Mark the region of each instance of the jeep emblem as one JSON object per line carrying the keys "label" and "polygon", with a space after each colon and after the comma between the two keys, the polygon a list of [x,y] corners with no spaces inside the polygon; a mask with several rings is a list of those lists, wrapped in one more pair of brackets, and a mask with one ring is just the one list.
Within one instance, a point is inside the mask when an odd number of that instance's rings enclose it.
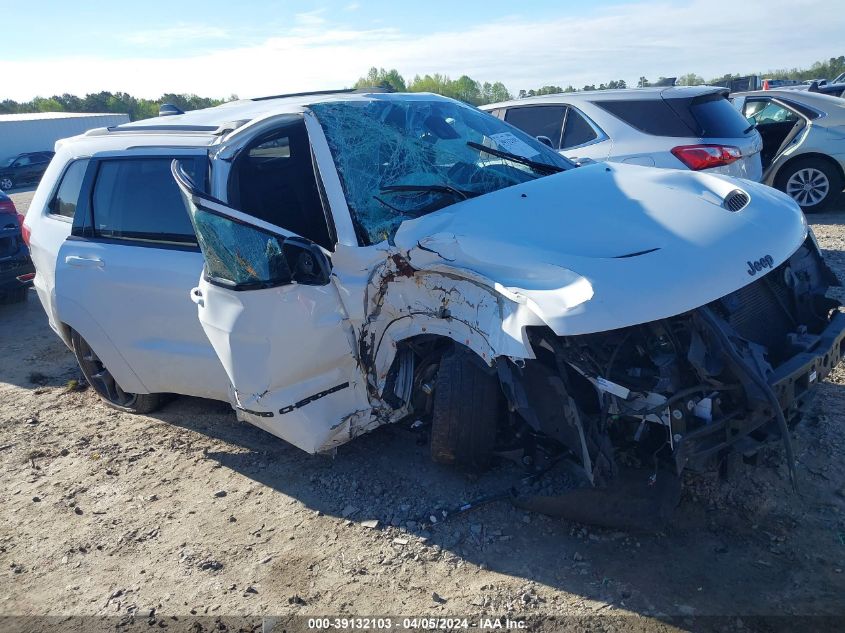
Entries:
{"label": "jeep emblem", "polygon": [[767,255],[755,261],[747,261],[748,269],[746,272],[751,276],[753,276],[758,272],[766,268],[772,268],[774,261],[770,255]]}

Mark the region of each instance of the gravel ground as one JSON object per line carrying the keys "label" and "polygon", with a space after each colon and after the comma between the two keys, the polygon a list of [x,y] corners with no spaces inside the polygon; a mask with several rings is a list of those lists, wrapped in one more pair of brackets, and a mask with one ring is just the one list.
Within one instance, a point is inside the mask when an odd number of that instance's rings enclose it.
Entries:
{"label": "gravel ground", "polygon": [[[662,534],[633,534],[600,530],[523,512],[501,501],[432,525],[430,515],[510,485],[520,473],[504,465],[481,477],[469,477],[430,463],[422,438],[406,426],[384,427],[341,448],[334,459],[310,456],[257,429],[237,422],[227,404],[180,396],[151,416],[129,416],[102,406],[91,391],[75,389],[79,373],[72,356],[51,331],[34,292],[26,304],[0,307],[0,582],[0,615],[103,615],[171,626],[191,616],[322,615],[328,614],[465,615],[482,613],[529,618],[537,630],[554,630],[566,623],[608,631],[619,625],[640,630],[724,630],[755,626],[755,615],[845,615],[845,438],[845,368],[841,364],[820,391],[815,407],[795,433],[800,494],[793,494],[780,450],[768,451],[758,467],[740,465],[728,482],[706,476],[690,477],[673,525]],[[828,259],[845,280],[845,199],[841,210],[809,218]],[[14,200],[23,210],[31,194],[15,193]],[[730,616],[717,625],[706,616]]]}

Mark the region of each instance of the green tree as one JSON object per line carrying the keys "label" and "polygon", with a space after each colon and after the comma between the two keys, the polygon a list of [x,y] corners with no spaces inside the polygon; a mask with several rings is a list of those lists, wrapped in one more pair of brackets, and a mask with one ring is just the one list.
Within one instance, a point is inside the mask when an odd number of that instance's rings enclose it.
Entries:
{"label": "green tree", "polygon": [[679,77],[677,81],[678,85],[685,86],[692,86],[701,85],[705,83],[704,79],[700,76],[695,73],[688,73]]}
{"label": "green tree", "polygon": [[383,68],[371,67],[366,76],[359,78],[354,85],[356,89],[377,87],[392,90],[398,92],[405,92],[407,89],[405,80],[395,68],[387,71]]}
{"label": "green tree", "polygon": [[47,98],[37,97],[32,100],[32,106],[36,112],[59,112],[64,111],[63,104],[54,98]]}
{"label": "green tree", "polygon": [[466,75],[462,75],[450,85],[451,96],[467,103],[476,105],[480,105],[482,100],[481,88],[478,82]]}
{"label": "green tree", "polygon": [[650,82],[648,80],[645,76],[641,76],[638,81],[637,87],[646,87],[650,86]]}
{"label": "green tree", "polygon": [[489,82],[484,82],[481,88],[481,104],[495,103],[512,99],[512,96],[502,82],[496,82],[492,84]]}

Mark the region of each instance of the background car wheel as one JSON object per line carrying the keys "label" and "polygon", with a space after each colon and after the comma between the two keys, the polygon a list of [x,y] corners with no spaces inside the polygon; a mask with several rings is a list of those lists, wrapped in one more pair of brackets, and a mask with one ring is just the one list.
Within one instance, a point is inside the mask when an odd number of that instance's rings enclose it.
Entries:
{"label": "background car wheel", "polygon": [[14,184],[11,178],[3,177],[0,181],[0,190],[9,190],[13,188]]}
{"label": "background car wheel", "polygon": [[841,176],[832,165],[821,160],[809,158],[797,160],[791,163],[778,175],[776,187],[791,196],[801,207],[805,213],[811,213],[821,209],[842,192],[843,184]]}
{"label": "background car wheel", "polygon": [[5,305],[23,302],[27,300],[29,287],[23,287],[21,288],[15,288],[2,293],[0,293],[0,304]]}
{"label": "background car wheel", "polygon": [[127,392],[123,390],[90,346],[76,331],[72,331],[71,338],[75,355],[82,372],[88,382],[106,404],[121,411],[132,413],[148,413],[158,408],[161,403],[161,394],[140,394]]}
{"label": "background car wheel", "polygon": [[493,452],[499,419],[504,410],[504,398],[497,375],[486,371],[481,362],[473,359],[473,353],[462,346],[457,346],[442,356],[435,383],[431,431],[431,457],[436,462],[480,471],[488,466]]}

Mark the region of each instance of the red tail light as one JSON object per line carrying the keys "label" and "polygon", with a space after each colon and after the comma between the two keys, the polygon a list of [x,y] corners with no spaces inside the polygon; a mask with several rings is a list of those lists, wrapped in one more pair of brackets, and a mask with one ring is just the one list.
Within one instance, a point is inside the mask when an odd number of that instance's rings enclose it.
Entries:
{"label": "red tail light", "polygon": [[738,147],[709,144],[702,144],[694,145],[676,146],[670,152],[690,169],[694,171],[727,165],[734,162],[743,156]]}
{"label": "red tail light", "polygon": [[24,224],[25,216],[17,212],[17,217],[21,230],[22,237],[28,248],[30,244],[31,231],[29,227]]}
{"label": "red tail light", "polygon": [[0,200],[0,214],[12,214],[16,213],[16,209],[13,202],[10,200]]}

